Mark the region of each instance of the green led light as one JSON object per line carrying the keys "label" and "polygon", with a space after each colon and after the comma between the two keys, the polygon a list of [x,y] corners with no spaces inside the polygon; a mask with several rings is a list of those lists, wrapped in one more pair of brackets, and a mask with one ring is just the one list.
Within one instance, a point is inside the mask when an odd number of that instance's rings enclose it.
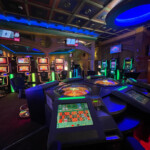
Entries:
{"label": "green led light", "polygon": [[[32,82],[36,82],[35,73],[33,73],[31,74],[32,78]],[[32,84],[32,87],[36,86],[36,84]]]}
{"label": "green led light", "polygon": [[132,78],[132,81],[136,82],[138,81]]}
{"label": "green led light", "polygon": [[117,80],[121,79],[120,78],[120,72],[118,68],[117,70]]}
{"label": "green led light", "polygon": [[52,81],[55,81],[55,72],[52,72]]}
{"label": "green led light", "polygon": [[94,100],[91,102],[97,103],[98,101],[99,100]]}
{"label": "green led light", "polygon": [[128,86],[124,86],[118,89],[116,90],[120,91],[125,89],[129,87]]}
{"label": "green led light", "polygon": [[[15,91],[10,83],[11,94],[12,93],[16,92]],[[10,79],[14,78],[14,76],[15,75],[11,74],[9,76]]]}
{"label": "green led light", "polygon": [[85,99],[85,96],[80,96],[82,97],[64,97],[57,99],[60,100],[68,100],[81,99]]}
{"label": "green led light", "polygon": [[72,78],[72,71],[70,71],[69,74],[69,78]]}
{"label": "green led light", "polygon": [[131,71],[132,67],[133,62],[131,58],[131,61],[130,69]]}
{"label": "green led light", "polygon": [[46,82],[46,83],[50,83],[55,81],[48,81],[50,82]]}
{"label": "green led light", "polygon": [[123,69],[125,69],[125,60],[124,58]]}

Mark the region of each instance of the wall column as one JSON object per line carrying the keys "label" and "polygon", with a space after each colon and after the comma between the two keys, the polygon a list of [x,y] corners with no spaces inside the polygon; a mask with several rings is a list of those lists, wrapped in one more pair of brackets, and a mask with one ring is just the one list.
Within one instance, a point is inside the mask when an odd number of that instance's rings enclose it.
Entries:
{"label": "wall column", "polygon": [[92,42],[91,51],[91,55],[90,66],[90,70],[94,71],[94,66],[95,52],[95,42]]}

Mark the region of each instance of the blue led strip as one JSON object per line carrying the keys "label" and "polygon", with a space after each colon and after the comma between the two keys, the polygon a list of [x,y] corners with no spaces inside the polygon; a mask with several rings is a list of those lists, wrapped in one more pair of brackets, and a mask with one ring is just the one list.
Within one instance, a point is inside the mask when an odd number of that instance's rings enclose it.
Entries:
{"label": "blue led strip", "polygon": [[145,4],[147,5],[141,5],[130,9],[122,13],[118,16],[117,16],[115,20],[115,24],[118,26],[128,26],[135,25],[146,22],[146,21],[150,20],[150,4]]}
{"label": "blue led strip", "polygon": [[48,54],[67,54],[74,51],[76,49],[71,49],[71,50],[59,52],[51,52]]}
{"label": "blue led strip", "polygon": [[20,52],[16,52],[2,44],[0,44],[0,46],[1,46],[9,51],[10,51],[15,54],[19,54],[32,55],[32,54],[35,55],[45,55],[45,53],[32,53]]}
{"label": "blue led strip", "polygon": [[32,20],[28,20],[25,18],[20,17],[19,19],[14,16],[9,16],[11,15],[5,16],[2,14],[0,14],[0,20],[5,20],[3,21],[18,23],[31,26],[35,26],[39,27],[54,29],[63,31],[67,31],[75,33],[79,33],[92,36],[94,37],[98,37],[99,35],[99,34],[89,30],[85,29],[79,29],[75,27],[60,25],[62,24],[50,23],[49,23],[42,21],[39,22],[39,21],[31,19]]}

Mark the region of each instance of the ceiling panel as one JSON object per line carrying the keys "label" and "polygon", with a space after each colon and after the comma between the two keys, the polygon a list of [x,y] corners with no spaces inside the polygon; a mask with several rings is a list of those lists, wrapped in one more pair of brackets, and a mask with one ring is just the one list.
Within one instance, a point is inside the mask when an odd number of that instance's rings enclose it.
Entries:
{"label": "ceiling panel", "polygon": [[80,18],[76,17],[72,20],[71,24],[75,25],[80,26],[84,25],[87,21],[87,20]]}
{"label": "ceiling panel", "polygon": [[63,23],[66,23],[67,19],[68,19],[68,15],[63,14],[56,12],[54,12],[53,15],[52,20]]}

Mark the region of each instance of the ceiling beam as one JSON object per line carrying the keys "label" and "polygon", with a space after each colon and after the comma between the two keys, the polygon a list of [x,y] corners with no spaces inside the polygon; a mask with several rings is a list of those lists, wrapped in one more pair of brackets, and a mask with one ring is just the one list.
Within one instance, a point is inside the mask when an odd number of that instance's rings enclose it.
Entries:
{"label": "ceiling beam", "polygon": [[49,18],[49,22],[51,20],[53,12],[54,9],[56,4],[56,0],[54,0],[53,3],[50,13]]}
{"label": "ceiling beam", "polygon": [[104,6],[100,4],[90,0],[86,0],[86,2],[93,5],[102,9]]}
{"label": "ceiling beam", "polygon": [[41,5],[31,2],[28,2],[28,4],[36,7],[48,10],[52,9],[51,8]]}
{"label": "ceiling beam", "polygon": [[26,1],[24,3],[27,16],[27,17],[29,21],[29,15],[30,17],[28,5],[28,0],[24,0]]}
{"label": "ceiling beam", "polygon": [[80,4],[78,4],[78,5],[74,10],[72,14],[68,19],[66,23],[67,24],[71,23],[75,15],[79,12],[86,1],[87,0],[82,0]]}

